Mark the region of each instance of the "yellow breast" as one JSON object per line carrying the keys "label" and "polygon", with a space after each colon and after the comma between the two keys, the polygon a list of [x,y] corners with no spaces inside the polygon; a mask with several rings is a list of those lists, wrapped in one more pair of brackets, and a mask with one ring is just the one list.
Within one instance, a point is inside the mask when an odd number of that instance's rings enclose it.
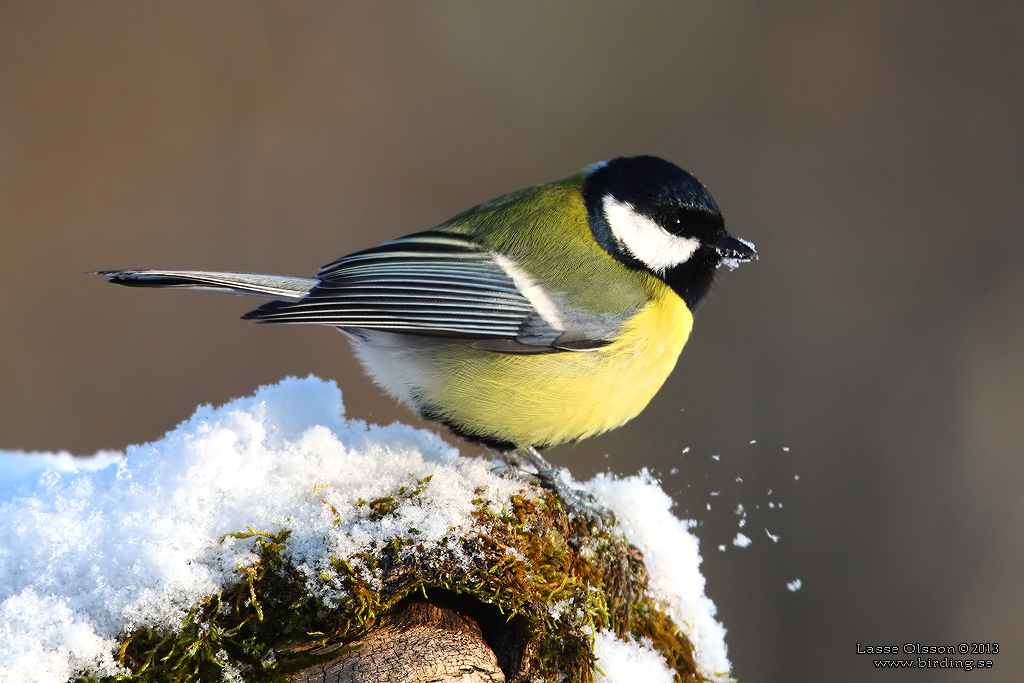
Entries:
{"label": "yellow breast", "polygon": [[467,434],[522,446],[544,446],[582,439],[617,427],[635,417],[650,401],[671,372],[692,328],[692,315],[680,298],[666,286],[662,286],[639,312],[624,323],[619,336],[601,350],[534,355],[514,355],[475,350],[467,342],[434,340],[415,350],[424,380],[416,400],[430,415]]}

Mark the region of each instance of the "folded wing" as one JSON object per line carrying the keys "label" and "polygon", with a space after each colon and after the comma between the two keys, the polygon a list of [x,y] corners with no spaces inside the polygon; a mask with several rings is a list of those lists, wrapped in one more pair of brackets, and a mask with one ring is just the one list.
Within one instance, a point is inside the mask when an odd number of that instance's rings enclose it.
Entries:
{"label": "folded wing", "polygon": [[401,238],[377,247],[343,257],[323,267],[317,275],[318,284],[300,301],[273,301],[256,309],[243,317],[266,323],[323,324],[346,328],[364,328],[414,334],[471,338],[516,340],[525,324],[539,317],[535,308],[493,256],[464,237],[436,232],[425,232]]}

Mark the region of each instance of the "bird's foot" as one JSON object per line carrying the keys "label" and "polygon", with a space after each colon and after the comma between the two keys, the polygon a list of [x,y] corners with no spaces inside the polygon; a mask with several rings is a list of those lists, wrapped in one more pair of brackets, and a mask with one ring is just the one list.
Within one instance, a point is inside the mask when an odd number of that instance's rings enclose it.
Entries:
{"label": "bird's foot", "polygon": [[[588,492],[570,487],[555,468],[543,458],[534,447],[523,447],[504,455],[509,465],[502,469],[502,476],[519,476],[552,491],[566,509],[571,513],[583,518],[590,524],[610,526],[617,522],[615,512],[599,504],[594,496]],[[536,470],[536,474],[531,474],[522,470],[523,464],[527,464]]]}
{"label": "bird's foot", "polygon": [[530,485],[543,486],[543,480],[537,475],[524,469],[518,465],[512,464],[507,464],[492,468],[491,472],[502,478],[518,480]]}

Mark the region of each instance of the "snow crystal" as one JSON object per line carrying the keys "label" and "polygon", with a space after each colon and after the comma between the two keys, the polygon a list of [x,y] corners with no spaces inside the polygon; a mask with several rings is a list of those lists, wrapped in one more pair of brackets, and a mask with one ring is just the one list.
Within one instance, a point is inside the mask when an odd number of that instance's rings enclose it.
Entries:
{"label": "snow crystal", "polygon": [[748,537],[739,531],[733,541],[734,545],[741,548],[745,548],[752,544],[752,540]]}
{"label": "snow crystal", "polygon": [[[0,452],[0,617],[0,682],[63,682],[85,667],[100,675],[122,674],[111,654],[120,633],[141,626],[178,628],[189,606],[237,580],[238,568],[255,562],[251,541],[222,536],[251,528],[272,533],[289,527],[288,554],[309,577],[319,576],[331,556],[348,556],[414,527],[423,541],[436,541],[458,529],[471,527],[474,490],[486,486],[488,498],[500,502],[522,485],[494,475],[490,461],[462,457],[436,435],[404,425],[374,426],[346,418],[337,385],[311,377],[287,380],[217,408],[202,405],[193,416],[158,441],[79,459],[66,453],[40,454]],[[603,473],[585,486],[621,516],[624,534],[645,553],[653,596],[667,603],[671,615],[693,641],[698,665],[706,677],[724,679],[729,668],[722,627],[713,617],[716,608],[705,595],[697,544],[686,523],[670,513],[671,500],[647,472],[621,480]],[[643,680],[671,680],[660,657],[644,644],[616,642],[598,634],[605,681],[632,681],[637,666],[653,672]],[[429,475],[433,477],[414,505],[405,505],[376,523],[359,517],[354,501],[375,499]],[[632,668],[619,675],[619,663],[629,661]]]}
{"label": "snow crystal", "polygon": [[798,578],[786,584],[787,589],[791,591],[791,592],[795,592],[799,590],[802,586],[802,580]]}
{"label": "snow crystal", "polygon": [[655,650],[650,640],[645,638],[642,643],[628,642],[617,639],[613,632],[604,630],[597,633],[594,640],[594,650],[599,671],[595,676],[595,683],[614,683],[630,681],[642,681],[646,683],[672,683],[675,673],[668,667],[662,655]]}

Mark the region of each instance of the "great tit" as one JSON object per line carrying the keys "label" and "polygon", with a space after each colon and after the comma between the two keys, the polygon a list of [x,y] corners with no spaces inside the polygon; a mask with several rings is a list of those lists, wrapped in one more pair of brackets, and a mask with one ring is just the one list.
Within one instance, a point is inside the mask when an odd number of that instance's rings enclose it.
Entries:
{"label": "great tit", "polygon": [[[690,173],[656,156],[636,156],[596,163],[565,179],[520,190],[472,208],[435,227],[332,261],[311,278],[220,272],[161,270],[119,270],[98,272],[119,285],[217,290],[273,299],[242,317],[264,323],[333,325],[348,337],[363,367],[380,387],[426,419],[442,423],[463,438],[526,457],[544,478],[555,474],[535,449],[586,438],[625,424],[646,406],[670,374],[691,331],[693,312],[705,297],[721,264],[733,266],[756,257],[753,245],[728,234],[720,210],[704,186]],[[552,486],[571,498],[559,480]]]}

